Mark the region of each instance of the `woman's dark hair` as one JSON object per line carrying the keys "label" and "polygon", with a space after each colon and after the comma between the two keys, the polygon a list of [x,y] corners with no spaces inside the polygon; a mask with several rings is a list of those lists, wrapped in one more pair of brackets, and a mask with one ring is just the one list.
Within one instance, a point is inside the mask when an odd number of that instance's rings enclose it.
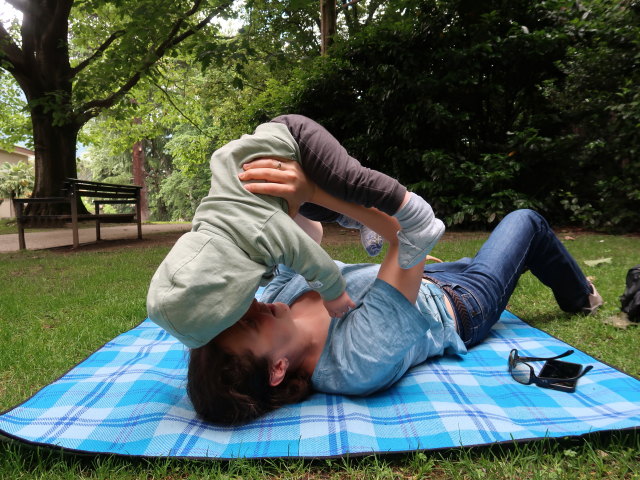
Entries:
{"label": "woman's dark hair", "polygon": [[241,355],[228,353],[215,344],[215,339],[204,346],[192,349],[190,353],[187,380],[187,392],[197,414],[204,420],[212,423],[232,425],[245,423],[284,405],[301,401],[311,393],[310,376],[301,372],[288,372],[283,380],[278,386],[272,387],[269,383],[269,365],[267,359],[255,357],[249,350]]}

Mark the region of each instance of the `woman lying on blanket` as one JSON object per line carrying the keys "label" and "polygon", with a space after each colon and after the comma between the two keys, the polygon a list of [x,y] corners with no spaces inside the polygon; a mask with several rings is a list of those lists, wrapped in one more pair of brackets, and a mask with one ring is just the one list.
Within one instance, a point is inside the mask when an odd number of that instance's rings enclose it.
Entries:
{"label": "woman lying on blanket", "polygon": [[[191,350],[188,373],[188,393],[196,411],[204,419],[213,423],[234,424],[246,422],[284,405],[301,401],[313,391],[353,395],[367,395],[391,386],[411,367],[435,356],[458,354],[483,341],[507,304],[519,277],[527,269],[552,290],[559,307],[566,312],[590,314],[602,304],[602,299],[542,217],[531,210],[517,210],[503,219],[474,258],[403,269],[397,264],[397,221],[379,211],[349,204],[328,195],[306,179],[296,163],[288,163],[286,171],[270,168],[274,162],[258,160],[248,172],[253,178],[267,181],[247,186],[251,191],[279,196],[296,205],[309,201],[357,219],[382,235],[390,244],[382,264],[339,265],[347,284],[347,291],[357,306],[341,318],[330,318],[319,296],[300,275],[284,267],[265,289],[261,302],[255,301],[244,317],[204,346]],[[307,220],[302,226],[315,240],[321,238],[321,225]]]}

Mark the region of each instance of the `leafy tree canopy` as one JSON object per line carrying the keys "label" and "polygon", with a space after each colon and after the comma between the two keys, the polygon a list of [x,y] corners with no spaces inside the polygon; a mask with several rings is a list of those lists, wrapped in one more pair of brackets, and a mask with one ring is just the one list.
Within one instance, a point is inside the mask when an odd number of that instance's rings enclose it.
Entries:
{"label": "leafy tree canopy", "polygon": [[[131,102],[127,95],[160,59],[174,54],[178,44],[188,49],[195,33],[206,30],[212,38],[218,35],[218,28],[211,22],[215,16],[224,16],[231,4],[232,0],[177,0],[162,2],[147,0],[88,0],[84,1],[58,0],[43,2],[36,0],[8,0],[10,4],[23,13],[20,30],[0,24],[0,67],[12,75],[24,93],[32,122],[35,151],[36,179],[34,193],[37,197],[57,195],[64,177],[77,175],[75,152],[78,131],[89,120],[120,102]],[[46,212],[54,208],[42,205]]]}
{"label": "leafy tree canopy", "polygon": [[[213,27],[203,36],[186,40],[155,61],[119,101],[87,124],[80,137],[92,146],[93,172],[105,179],[127,174],[131,144],[144,138],[151,203],[161,218],[188,218],[208,184],[208,159],[213,150],[274,116],[294,112],[309,115],[324,124],[366,165],[392,174],[427,197],[449,224],[486,226],[514,208],[534,207],[559,223],[573,222],[603,229],[638,229],[640,198],[638,170],[640,110],[639,76],[640,8],[636,0],[510,0],[415,0],[339,2],[337,40],[328,57],[319,56],[319,6],[317,0],[248,0],[238,5],[244,24],[237,34],[225,36]],[[79,96],[102,98],[111,90],[95,95],[102,82],[121,83],[140,61],[135,55],[135,37],[114,37],[112,47],[127,39],[128,53],[107,51],[91,62],[92,80],[85,85],[78,81],[74,106],[82,104]],[[91,2],[102,9],[91,27],[78,26],[71,65],[78,66],[110,38],[131,14],[118,13],[127,2]],[[141,35],[151,37],[162,28],[139,23]],[[107,24],[116,28],[91,37],[91,30]]]}

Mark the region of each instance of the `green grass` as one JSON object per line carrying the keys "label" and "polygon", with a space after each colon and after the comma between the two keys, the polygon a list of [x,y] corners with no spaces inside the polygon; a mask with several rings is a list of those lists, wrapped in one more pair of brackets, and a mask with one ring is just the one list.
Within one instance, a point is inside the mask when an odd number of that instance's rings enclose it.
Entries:
{"label": "green grass", "polygon": [[[148,281],[169,248],[157,248],[103,252],[54,253],[43,251],[0,254],[0,276],[3,280],[0,292],[0,410],[5,410],[21,402],[66,371],[116,335],[133,327],[145,318],[145,298]],[[263,478],[361,479],[378,478],[489,479],[640,478],[640,433],[592,436],[585,440],[548,440],[516,445],[347,459],[308,461],[284,460],[262,461],[205,462],[174,460],[132,460],[123,458],[66,456],[59,453],[34,449],[10,442],[0,442],[0,479],[171,479],[204,478],[254,479]],[[605,300],[604,308],[594,317],[572,317],[562,313],[556,306],[550,293],[528,273],[522,278],[509,308],[520,317],[608,363],[636,376],[640,376],[640,327],[621,331],[601,321],[617,311],[627,269],[639,262],[640,238],[597,235],[585,235],[565,243],[580,263],[587,275],[592,276]],[[480,235],[440,243],[432,254],[446,260],[473,255],[486,236]],[[346,262],[370,261],[358,245],[327,248],[333,257]],[[612,262],[588,268],[583,261],[609,256]]]}
{"label": "green grass", "polygon": [[15,219],[11,218],[3,218],[5,219],[0,219],[0,235],[18,233]]}

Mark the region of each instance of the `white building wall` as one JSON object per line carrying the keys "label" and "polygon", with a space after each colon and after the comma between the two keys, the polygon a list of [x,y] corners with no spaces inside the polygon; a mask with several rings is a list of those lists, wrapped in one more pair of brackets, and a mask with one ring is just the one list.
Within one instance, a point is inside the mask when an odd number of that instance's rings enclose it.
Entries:
{"label": "white building wall", "polygon": [[[34,157],[34,152],[30,150],[20,147],[15,147],[15,151],[10,152],[0,149],[0,164],[7,162],[14,165],[20,161],[33,163]],[[12,203],[9,199],[3,199],[2,203],[0,203],[0,218],[10,218],[15,217],[15,214]]]}

